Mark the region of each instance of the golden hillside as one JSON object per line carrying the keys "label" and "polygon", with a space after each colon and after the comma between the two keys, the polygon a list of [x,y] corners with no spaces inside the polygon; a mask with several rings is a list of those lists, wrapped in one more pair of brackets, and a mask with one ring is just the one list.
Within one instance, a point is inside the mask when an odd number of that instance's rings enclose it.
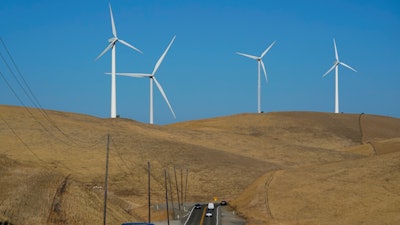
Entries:
{"label": "golden hillside", "polygon": [[[2,188],[0,194],[0,220],[7,220],[15,224],[101,224],[103,219],[103,196],[107,135],[110,135],[109,149],[110,153],[108,209],[107,220],[109,224],[119,224],[125,221],[147,221],[147,162],[151,163],[152,204],[164,204],[164,170],[166,169],[174,182],[174,167],[178,183],[188,174],[187,202],[208,202],[214,197],[228,200],[250,223],[305,224],[331,224],[332,219],[344,218],[340,224],[352,224],[357,220],[373,225],[387,217],[361,216],[373,210],[380,215],[390,216],[391,220],[384,220],[388,224],[397,224],[399,217],[389,213],[400,208],[399,201],[400,170],[395,170],[399,157],[400,119],[371,115],[339,114],[304,112],[290,112],[259,114],[243,114],[203,120],[183,122],[164,126],[150,125],[126,119],[102,119],[84,115],[11,106],[0,106],[0,184]],[[165,214],[154,207],[152,213],[154,221]],[[172,183],[175,205],[177,200],[175,182]],[[350,213],[348,209],[356,206],[357,210]]]}

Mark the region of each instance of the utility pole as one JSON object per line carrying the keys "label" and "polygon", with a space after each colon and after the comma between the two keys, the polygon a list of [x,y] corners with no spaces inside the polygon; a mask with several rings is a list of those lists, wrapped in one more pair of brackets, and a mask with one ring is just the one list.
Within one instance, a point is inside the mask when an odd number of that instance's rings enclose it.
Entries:
{"label": "utility pole", "polygon": [[180,171],[181,173],[181,181],[180,179],[181,183],[181,200],[182,208],[185,209],[184,207],[183,194],[184,189],[183,188],[183,181],[182,166]]}
{"label": "utility pole", "polygon": [[178,201],[178,206],[179,214],[181,210],[180,205],[180,196],[179,191],[177,178],[176,173],[176,169],[174,165],[174,172],[176,184],[177,195]]}
{"label": "utility pole", "polygon": [[104,201],[103,218],[103,225],[106,225],[106,220],[107,202],[108,184],[108,173],[109,155],[109,142],[110,136],[108,133],[107,137],[107,141],[106,156],[106,164],[105,179],[104,196]]}
{"label": "utility pole", "polygon": [[175,217],[175,211],[173,197],[173,191],[172,184],[171,180],[172,180],[168,169],[168,178],[169,184],[170,190],[169,188],[170,193],[170,197],[172,206],[172,211],[174,212],[172,212]]}
{"label": "utility pole", "polygon": [[150,225],[151,221],[151,209],[150,211],[151,205],[151,196],[150,189],[151,191],[150,184],[150,163],[148,160],[148,222]]}
{"label": "utility pole", "polygon": [[165,189],[166,203],[167,219],[167,224],[170,225],[169,220],[169,216],[168,201],[168,195],[167,180],[167,173],[165,168],[164,172],[165,182]]}
{"label": "utility pole", "polygon": [[188,185],[188,169],[186,169],[186,180],[185,191],[185,195],[184,202],[186,202],[187,191]]}

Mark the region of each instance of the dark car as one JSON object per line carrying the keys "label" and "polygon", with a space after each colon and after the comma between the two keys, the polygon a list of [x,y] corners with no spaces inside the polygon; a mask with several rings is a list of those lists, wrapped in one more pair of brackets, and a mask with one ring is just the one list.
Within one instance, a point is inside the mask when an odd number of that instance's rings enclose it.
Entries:
{"label": "dark car", "polygon": [[201,207],[202,209],[201,204],[198,203],[194,205],[194,208],[197,209],[201,209]]}
{"label": "dark car", "polygon": [[223,200],[224,201],[221,201],[220,205],[225,206],[223,205],[227,205],[227,202]]}
{"label": "dark car", "polygon": [[153,223],[139,222],[124,222],[126,223],[122,223],[122,225],[155,225]]}

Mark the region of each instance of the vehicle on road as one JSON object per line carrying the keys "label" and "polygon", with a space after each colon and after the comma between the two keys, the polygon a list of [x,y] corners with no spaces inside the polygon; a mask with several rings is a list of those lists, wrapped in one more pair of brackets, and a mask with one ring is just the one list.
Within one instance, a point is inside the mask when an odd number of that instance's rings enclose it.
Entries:
{"label": "vehicle on road", "polygon": [[212,211],[210,210],[208,210],[205,215],[207,217],[212,217],[213,215]]}
{"label": "vehicle on road", "polygon": [[207,209],[208,208],[209,210],[213,210],[215,208],[214,203],[210,203],[212,202],[208,203]]}
{"label": "vehicle on road", "polygon": [[220,205],[225,206],[223,205],[227,205],[227,202],[223,200],[222,200],[220,204]]}
{"label": "vehicle on road", "polygon": [[197,203],[194,205],[195,210],[196,209],[201,209],[202,208],[201,204]]}
{"label": "vehicle on road", "polygon": [[122,225],[155,225],[153,223],[139,222],[124,222],[126,223],[122,223]]}

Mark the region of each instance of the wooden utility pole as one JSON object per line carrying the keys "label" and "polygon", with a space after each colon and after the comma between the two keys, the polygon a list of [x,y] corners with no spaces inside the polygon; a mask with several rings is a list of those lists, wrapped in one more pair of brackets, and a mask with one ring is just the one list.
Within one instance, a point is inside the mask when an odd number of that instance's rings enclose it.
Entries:
{"label": "wooden utility pole", "polygon": [[107,202],[108,184],[108,174],[109,156],[109,142],[110,136],[108,133],[107,137],[107,141],[106,156],[106,164],[105,179],[104,196],[104,201],[103,218],[103,225],[106,225],[106,220]]}
{"label": "wooden utility pole", "polygon": [[170,193],[170,197],[172,206],[172,211],[174,212],[172,212],[175,217],[175,211],[173,197],[173,193],[172,184],[171,179],[172,181],[170,174],[168,170],[168,178],[169,184],[170,190],[169,188]]}
{"label": "wooden utility pole", "polygon": [[174,172],[176,184],[177,195],[178,201],[178,206],[179,214],[181,210],[180,205],[180,197],[178,183],[176,173],[176,169],[174,165]]}
{"label": "wooden utility pole", "polygon": [[165,168],[164,172],[165,182],[165,191],[166,203],[167,219],[167,224],[170,225],[169,220],[169,215],[168,200],[168,195],[167,180],[167,173]]}
{"label": "wooden utility pole", "polygon": [[181,200],[182,208],[185,209],[183,203],[184,205],[183,196],[183,190],[184,192],[183,185],[183,174],[182,169],[183,171],[182,166],[180,172],[181,176],[180,180],[181,184]]}
{"label": "wooden utility pole", "polygon": [[150,225],[151,221],[151,209],[150,211],[151,205],[151,196],[150,189],[151,191],[150,186],[150,163],[148,160],[148,222]]}
{"label": "wooden utility pole", "polygon": [[184,202],[186,202],[187,193],[188,183],[188,169],[186,169],[186,178],[185,193]]}

